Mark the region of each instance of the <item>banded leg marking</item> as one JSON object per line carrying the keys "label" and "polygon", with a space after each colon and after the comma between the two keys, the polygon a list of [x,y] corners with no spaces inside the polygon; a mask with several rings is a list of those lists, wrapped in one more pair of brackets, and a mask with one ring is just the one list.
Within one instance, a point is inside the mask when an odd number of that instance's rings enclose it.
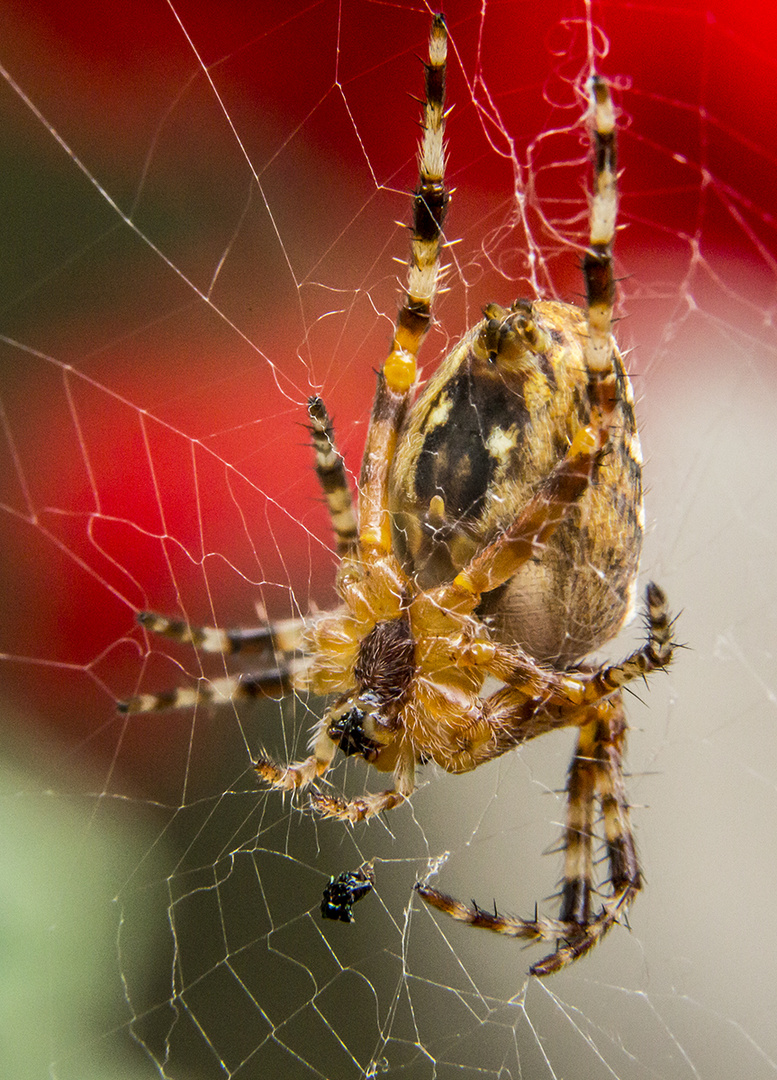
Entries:
{"label": "banded leg marking", "polygon": [[[620,695],[614,700],[602,702],[586,710],[593,719],[581,729],[576,754],[571,765],[568,784],[569,801],[564,843],[565,862],[562,888],[560,917],[524,919],[485,911],[476,904],[468,905],[424,883],[417,883],[415,889],[426,903],[459,921],[510,937],[536,941],[556,942],[556,950],[533,965],[529,973],[541,977],[557,972],[591,950],[626,912],[641,886],[641,877],[629,816],[622,776],[622,763],[626,726]],[[592,917],[594,814],[597,796],[601,804],[609,864],[610,893],[597,914]]]}
{"label": "banded leg marking", "polygon": [[343,558],[354,553],[358,546],[358,528],[351,489],[345,470],[343,459],[335,444],[332,423],[323,401],[318,396],[308,399],[308,413],[311,421],[310,430],[316,457],[315,469],[327,502],[331,524],[336,538],[338,557]]}
{"label": "banded leg marking", "polygon": [[306,622],[300,619],[282,620],[262,627],[225,630],[212,627],[193,627],[183,620],[173,619],[151,612],[139,612],[137,621],[150,632],[176,642],[192,645],[198,652],[227,655],[243,652],[261,656],[261,666],[257,672],[204,680],[198,687],[181,687],[155,694],[139,694],[117,704],[120,713],[137,713],[194,707],[200,704],[219,704],[261,697],[277,698],[302,685],[307,664],[301,656]]}
{"label": "banded leg marking", "polygon": [[616,132],[615,113],[607,83],[595,73],[591,80],[592,135],[593,149],[593,187],[591,203],[589,245],[583,260],[583,271],[586,285],[588,334],[586,345],[586,362],[589,375],[589,393],[594,410],[602,427],[608,426],[617,400],[616,376],[613,361],[612,319],[615,296],[612,255],[618,207],[617,178]]}
{"label": "banded leg marking", "polygon": [[210,653],[231,655],[240,652],[260,653],[272,657],[279,653],[293,653],[301,648],[307,623],[301,619],[280,620],[275,623],[253,628],[222,629],[211,627],[193,627],[184,620],[172,619],[154,612],[142,611],[137,616],[137,621],[150,632],[180,643],[193,645],[197,651]]}
{"label": "banded leg marking", "polygon": [[136,695],[116,704],[119,713],[130,714],[192,708],[201,704],[211,704],[220,705],[264,697],[279,699],[294,689],[296,681],[294,667],[274,668],[260,672],[202,680],[199,687],[179,687],[165,692]]}
{"label": "banded leg marking", "polygon": [[398,317],[393,349],[408,349],[414,356],[429,326],[432,305],[438,282],[442,229],[450,196],[445,184],[444,110],[447,55],[447,33],[444,17],[439,13],[433,19],[429,47],[429,58],[425,68],[425,95],[423,134],[419,149],[419,178],[413,197],[412,247],[406,296]]}
{"label": "banded leg marking", "polygon": [[442,228],[450,195],[445,185],[444,108],[447,50],[447,32],[444,17],[439,14],[433,18],[425,76],[426,98],[424,108],[423,133],[419,150],[419,178],[413,197],[413,218],[411,248],[406,294],[398,315],[391,349],[380,374],[361,472],[359,509],[360,549],[363,559],[380,558],[392,549],[388,508],[388,474],[400,428],[417,375],[417,354],[430,323],[432,305],[438,282]]}
{"label": "banded leg marking", "polygon": [[670,616],[666,596],[660,587],[651,582],[646,588],[646,614],[648,630],[648,639],[645,645],[618,664],[605,667],[593,674],[586,689],[585,700],[590,701],[610,695],[633,680],[645,677],[655,670],[665,669],[671,662],[676,644],[673,638],[674,621]]}

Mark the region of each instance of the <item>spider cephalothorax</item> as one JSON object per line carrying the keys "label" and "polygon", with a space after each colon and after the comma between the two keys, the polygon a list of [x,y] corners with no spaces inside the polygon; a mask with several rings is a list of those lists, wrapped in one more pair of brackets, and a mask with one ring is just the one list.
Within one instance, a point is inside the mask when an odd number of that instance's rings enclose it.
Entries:
{"label": "spider cephalothorax", "polygon": [[[260,660],[256,673],[213,681],[200,689],[136,696],[120,707],[128,713],[293,690],[334,699],[312,733],[309,757],[285,766],[260,756],[252,763],[262,780],[282,791],[311,787],[311,805],[324,816],[355,823],[405,802],[414,790],[416,768],[431,761],[452,773],[469,771],[546,731],[566,726],[578,729],[578,745],[569,772],[561,908],[558,920],[510,918],[462,904],[425,883],[415,886],[424,901],[457,919],[510,936],[553,942],[557,948],[530,970],[546,976],[589,951],[626,910],[642,885],[622,773],[626,730],[621,687],[671,662],[673,643],[665,599],[655,584],[647,587],[648,642],[620,664],[598,667],[583,660],[617,633],[633,610],[643,526],[640,454],[631,389],[611,328],[614,287],[611,251],[617,208],[614,111],[606,83],[594,73],[590,85],[594,174],[589,241],[582,261],[588,304],[583,308],[551,300],[517,300],[507,308],[491,302],[416,396],[416,355],[429,324],[438,277],[443,220],[448,205],[443,138],[447,30],[441,14],[432,20],[418,184],[413,197],[412,249],[407,287],[389,354],[380,373],[364,452],[357,512],[326,409],[318,396],[307,403],[318,474],[328,505],[340,559],[336,585],[341,604],[335,611],[248,630],[222,631],[146,613],[139,616],[146,629],[212,652],[256,651]],[[339,750],[394,776],[390,788],[346,799],[317,787]],[[598,804],[609,871],[609,892],[594,912],[593,851]],[[373,884],[371,876],[346,879],[326,908],[328,917],[347,919],[351,904]]]}

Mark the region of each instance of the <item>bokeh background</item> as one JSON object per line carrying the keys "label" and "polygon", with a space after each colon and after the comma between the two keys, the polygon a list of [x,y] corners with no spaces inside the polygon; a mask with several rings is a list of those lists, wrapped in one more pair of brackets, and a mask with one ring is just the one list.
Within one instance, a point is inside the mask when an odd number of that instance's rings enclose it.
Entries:
{"label": "bokeh background", "polygon": [[[5,1072],[16,1077],[405,1076],[768,1077],[777,1071],[774,1033],[775,579],[775,18],[767,5],[455,2],[444,5],[451,35],[449,277],[423,357],[427,369],[490,300],[546,294],[577,301],[586,222],[587,146],[581,89],[593,55],[615,87],[622,167],[619,330],[640,400],[650,528],[642,568],[668,590],[686,647],[672,670],[632,702],[631,788],[648,885],[630,920],[588,961],[542,986],[524,976],[534,952],[435,920],[411,903],[412,883],[442,853],[441,887],[524,915],[553,890],[557,862],[540,856],[557,838],[570,735],[555,736],[465,778],[435,776],[394,819],[349,831],[314,823],[299,808],[256,790],[248,757],[262,745],[284,758],[301,752],[317,703],[126,719],[114,707],[125,695],[219,673],[189,652],[145,639],[134,613],[148,607],[228,626],[332,603],[333,554],[304,431],[306,396],[321,391],[334,415],[349,470],[357,474],[374,382],[394,321],[414,158],[428,10],[408,3],[157,3],[4,3],[0,113],[4,144],[0,330],[0,548],[5,602],[0,613],[6,970],[0,988],[9,1022],[0,1043]],[[328,876],[375,857],[379,884],[350,927],[321,925],[317,907]],[[357,791],[365,776],[352,761],[335,781]],[[638,625],[613,650],[631,648]]]}

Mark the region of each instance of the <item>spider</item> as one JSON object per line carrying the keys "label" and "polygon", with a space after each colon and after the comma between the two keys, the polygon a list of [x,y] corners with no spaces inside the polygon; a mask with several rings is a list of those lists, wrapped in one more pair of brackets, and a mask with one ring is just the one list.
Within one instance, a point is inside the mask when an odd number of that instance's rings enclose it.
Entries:
{"label": "spider", "polygon": [[[305,692],[334,698],[313,730],[307,759],[283,766],[261,755],[252,764],[265,784],[285,792],[309,788],[311,808],[324,817],[355,824],[405,803],[414,791],[418,767],[433,762],[452,773],[467,772],[552,729],[577,727],[577,746],[568,774],[563,876],[558,919],[509,917],[464,904],[421,881],[415,887],[423,901],[455,919],[512,937],[553,943],[553,950],[529,970],[539,977],[555,972],[587,953],[623,917],[642,884],[624,784],[623,761],[627,728],[621,692],[626,684],[670,663],[674,645],[665,596],[654,583],[646,587],[647,642],[620,664],[597,666],[584,658],[612,638],[633,613],[643,526],[640,450],[630,385],[611,327],[615,289],[611,256],[617,206],[614,108],[606,82],[595,73],[590,82],[593,188],[590,200],[590,238],[582,263],[588,304],[582,308],[551,300],[516,300],[507,308],[492,302],[417,394],[417,352],[431,321],[449,193],[445,185],[444,108],[447,38],[445,19],[439,14],[432,19],[407,285],[388,355],[379,374],[360,476],[357,512],[325,404],[316,396],[307,403],[317,472],[326,499],[340,559],[336,580],[339,608],[252,629],[193,628],[186,622],[143,611],[138,618],[147,630],[212,653],[258,653],[257,672],[214,680],[201,688],[135,696],[119,706],[131,713],[286,692]],[[389,788],[347,799],[318,787],[339,750],[393,776]],[[596,910],[592,862],[598,802],[609,869],[608,892]],[[485,692],[486,677],[499,681],[497,690]]]}

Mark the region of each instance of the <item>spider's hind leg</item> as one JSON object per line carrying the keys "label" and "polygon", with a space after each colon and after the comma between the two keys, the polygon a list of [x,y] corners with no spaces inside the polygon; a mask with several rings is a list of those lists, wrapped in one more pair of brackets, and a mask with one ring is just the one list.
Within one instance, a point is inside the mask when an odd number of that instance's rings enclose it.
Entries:
{"label": "spider's hind leg", "polygon": [[[590,708],[591,720],[580,728],[575,756],[570,767],[567,787],[568,799],[567,821],[564,838],[564,870],[559,921],[564,930],[558,937],[558,950],[531,966],[531,973],[540,976],[554,973],[591,950],[625,913],[641,887],[641,875],[631,824],[622,771],[627,726],[621,697],[620,692]],[[592,916],[595,805],[597,798],[601,807],[609,869],[609,893],[598,913]]]}
{"label": "spider's hind leg", "polygon": [[[415,887],[424,901],[460,921],[511,937],[556,943],[556,950],[531,967],[531,974],[542,976],[554,973],[590,951],[616,922],[622,921],[642,884],[623,776],[623,766],[627,729],[621,686],[670,664],[675,646],[672,635],[673,623],[663,591],[652,582],[646,590],[648,641],[620,664],[606,666],[581,676],[582,699],[579,706],[551,709],[549,699],[556,690],[549,682],[540,695],[548,697],[544,709],[529,713],[528,723],[523,700],[527,687],[509,687],[495,696],[494,716],[500,717],[500,728],[507,732],[513,711],[516,719],[506,744],[517,745],[550,729],[571,724],[579,727],[577,748],[569,771],[567,820],[563,840],[564,862],[559,919],[507,917],[465,904],[423,883]],[[601,811],[608,866],[608,893],[594,914],[593,852],[597,802]]]}
{"label": "spider's hind leg", "polygon": [[[525,919],[488,912],[476,905],[470,906],[423,883],[416,884],[416,890],[425,902],[459,921],[510,937],[556,943],[556,950],[530,967],[530,973],[539,977],[555,973],[590,951],[625,913],[641,886],[641,876],[631,827],[622,774],[622,763],[626,726],[620,695],[611,700],[604,700],[587,709],[591,718],[581,729],[576,753],[569,771],[567,822],[563,844],[565,855],[560,917]],[[597,798],[601,803],[609,864],[610,892],[596,915],[591,915],[595,806]]]}

